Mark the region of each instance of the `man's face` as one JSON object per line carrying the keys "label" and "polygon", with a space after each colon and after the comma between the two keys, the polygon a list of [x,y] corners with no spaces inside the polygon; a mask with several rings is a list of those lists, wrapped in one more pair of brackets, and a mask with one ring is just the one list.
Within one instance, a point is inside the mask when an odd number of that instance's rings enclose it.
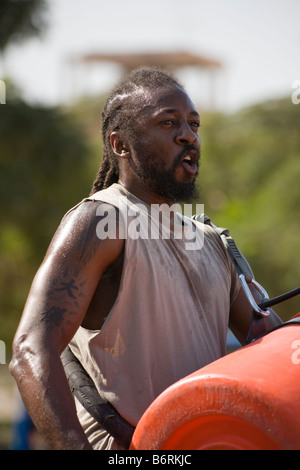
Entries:
{"label": "man's face", "polygon": [[130,164],[132,169],[136,174],[150,190],[172,202],[193,200],[196,196],[195,182],[198,171],[200,152],[200,139],[198,133],[198,129],[200,125],[200,118],[187,94],[179,86],[174,85],[156,91],[144,90],[144,106],[134,119],[134,126],[133,133],[135,137],[131,142],[131,153]]}

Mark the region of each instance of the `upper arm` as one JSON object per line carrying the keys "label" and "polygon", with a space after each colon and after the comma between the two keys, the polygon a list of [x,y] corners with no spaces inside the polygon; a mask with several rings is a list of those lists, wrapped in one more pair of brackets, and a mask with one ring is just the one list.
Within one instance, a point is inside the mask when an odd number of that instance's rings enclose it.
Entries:
{"label": "upper arm", "polygon": [[[242,345],[245,345],[249,331],[253,314],[253,310],[243,288],[240,288],[239,292],[231,307],[229,322],[229,327]],[[266,333],[270,332],[274,328],[283,323],[280,317],[271,309],[269,309],[269,315],[265,317],[257,316],[257,322],[259,321],[261,324],[260,330]],[[259,304],[263,299],[262,295],[250,283],[249,288],[257,304]]]}
{"label": "upper arm", "polygon": [[238,293],[231,307],[229,319],[229,327],[233,333],[242,345],[246,345],[246,340],[250,326],[252,314],[252,308],[250,305],[242,288],[240,288]]}
{"label": "upper arm", "polygon": [[[101,241],[97,236],[96,229],[100,219],[96,212],[99,203],[89,202],[81,205],[64,218],[51,243],[44,260],[35,277],[28,297],[16,336],[15,343],[22,337],[31,337],[36,342],[48,343],[61,352],[71,339],[83,320],[96,288],[103,272],[119,258],[124,245],[124,240],[108,238]],[[111,211],[116,211],[115,207],[111,207]]]}

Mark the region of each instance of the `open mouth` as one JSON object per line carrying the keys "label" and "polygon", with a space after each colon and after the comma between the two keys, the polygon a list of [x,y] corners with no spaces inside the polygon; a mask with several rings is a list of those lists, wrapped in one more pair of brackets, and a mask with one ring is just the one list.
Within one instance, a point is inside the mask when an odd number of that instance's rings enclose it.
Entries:
{"label": "open mouth", "polygon": [[198,167],[199,154],[195,150],[184,155],[181,161],[181,164],[187,173],[194,175],[197,173]]}

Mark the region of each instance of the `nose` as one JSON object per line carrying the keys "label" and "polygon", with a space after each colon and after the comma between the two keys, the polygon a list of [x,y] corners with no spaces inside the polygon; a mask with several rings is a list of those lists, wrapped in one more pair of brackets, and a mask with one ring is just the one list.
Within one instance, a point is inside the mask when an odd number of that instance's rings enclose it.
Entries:
{"label": "nose", "polygon": [[200,142],[200,138],[198,134],[192,129],[188,123],[186,123],[181,126],[180,127],[179,131],[176,137],[176,142],[179,144],[193,144],[196,142]]}

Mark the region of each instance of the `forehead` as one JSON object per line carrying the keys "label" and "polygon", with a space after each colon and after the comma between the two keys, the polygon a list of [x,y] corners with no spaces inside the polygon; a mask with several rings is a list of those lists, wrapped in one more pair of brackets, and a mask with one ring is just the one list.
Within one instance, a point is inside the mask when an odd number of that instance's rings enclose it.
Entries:
{"label": "forehead", "polygon": [[138,116],[150,117],[165,111],[173,110],[175,112],[181,112],[187,114],[195,114],[196,112],[194,105],[188,95],[183,89],[176,85],[172,85],[165,87],[154,90],[152,89],[143,89],[140,95],[141,103],[141,109]]}

